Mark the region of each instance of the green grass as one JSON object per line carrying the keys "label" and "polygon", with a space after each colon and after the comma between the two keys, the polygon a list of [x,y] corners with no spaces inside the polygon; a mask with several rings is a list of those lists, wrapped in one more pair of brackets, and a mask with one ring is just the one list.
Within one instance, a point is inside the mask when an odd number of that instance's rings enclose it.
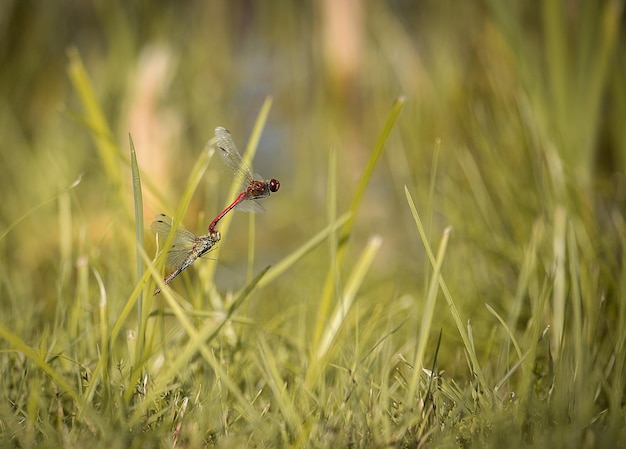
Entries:
{"label": "green grass", "polygon": [[[626,267],[625,175],[626,167],[626,64],[623,2],[569,2],[557,0],[537,8],[524,3],[488,1],[481,5],[447,2],[366,2],[362,11],[324,13],[317,4],[212,2],[159,5],[117,2],[55,5],[14,2],[0,8],[0,132],[0,308],[0,447],[378,447],[454,448],[625,447]],[[197,261],[157,296],[151,294],[163,277],[164,252],[159,255],[148,223],[161,211],[199,235],[239,188],[214,156],[211,141],[215,126],[226,126],[244,155],[261,174],[281,180],[281,189],[262,202],[267,214],[230,213],[218,226],[223,238],[209,256]],[[361,29],[362,46],[343,54],[346,37],[332,35],[331,18],[344,19],[338,30]]]}

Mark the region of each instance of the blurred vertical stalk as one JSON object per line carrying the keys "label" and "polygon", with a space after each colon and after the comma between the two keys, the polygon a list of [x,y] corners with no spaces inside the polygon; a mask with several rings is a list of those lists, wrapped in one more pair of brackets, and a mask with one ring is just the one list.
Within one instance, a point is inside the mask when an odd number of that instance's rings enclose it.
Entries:
{"label": "blurred vertical stalk", "polygon": [[566,269],[566,242],[567,212],[562,206],[558,206],[554,212],[554,227],[553,246],[554,268],[554,285],[552,299],[552,321],[554,329],[552,336],[552,342],[555,349],[554,357],[558,358],[561,351],[561,345],[565,324],[565,309],[567,296]]}
{"label": "blurred vertical stalk", "polygon": [[68,279],[71,272],[72,248],[72,224],[71,207],[69,191],[65,190],[59,196],[59,234],[60,256],[60,287],[64,287]]}
{"label": "blurred vertical stalk", "polygon": [[69,63],[67,70],[71,81],[81,101],[85,110],[87,117],[87,124],[91,131],[91,135],[96,145],[100,159],[106,175],[113,186],[115,186],[120,194],[122,176],[119,163],[120,157],[119,150],[115,143],[103,111],[98,101],[96,94],[77,49],[73,47],[68,51]]}
{"label": "blurred vertical stalk", "polygon": [[602,102],[610,88],[611,62],[614,58],[620,37],[620,23],[624,5],[624,1],[588,2],[573,2],[566,0],[548,0],[541,3],[540,16],[542,33],[539,38],[539,46],[535,45],[536,39],[528,39],[529,29],[525,26],[523,11],[517,11],[512,3],[489,0],[489,5],[501,32],[506,37],[517,58],[518,68],[525,90],[529,95],[541,128],[546,132],[549,143],[555,145],[569,174],[583,193],[591,187],[598,138],[601,131],[602,114]]}
{"label": "blurred vertical stalk", "polygon": [[[144,267],[142,259],[141,252],[144,246],[143,200],[140,175],[136,155],[136,153],[132,137],[129,133],[130,157],[132,175],[135,231],[136,265],[136,281],[139,282],[143,275]],[[139,360],[143,360],[143,345],[145,341],[145,325],[150,308],[148,305],[144,308],[142,291],[140,291],[137,302],[137,315],[138,325],[137,352]]]}
{"label": "blurred vertical stalk", "polygon": [[393,104],[391,111],[375,144],[369,157],[368,162],[361,176],[351,203],[349,210],[351,214],[341,230],[339,235],[336,259],[336,264],[331,265],[331,269],[327,275],[322,296],[320,302],[320,308],[313,338],[313,353],[317,352],[316,348],[322,335],[330,308],[330,303],[333,296],[335,285],[335,276],[332,267],[336,265],[340,270],[343,259],[347,241],[352,231],[354,224],[356,213],[359,209],[368,183],[384,149],[385,144],[406,101],[404,97],[399,97]]}

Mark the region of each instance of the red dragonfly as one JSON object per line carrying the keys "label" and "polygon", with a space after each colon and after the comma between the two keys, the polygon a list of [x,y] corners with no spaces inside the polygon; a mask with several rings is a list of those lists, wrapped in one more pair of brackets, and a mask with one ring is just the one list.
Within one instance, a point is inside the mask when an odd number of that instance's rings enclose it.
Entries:
{"label": "red dragonfly", "polygon": [[[219,152],[225,164],[246,186],[245,188],[228,207],[215,217],[208,227],[210,233],[214,232],[214,229],[217,224],[229,211],[238,206],[242,209],[250,211],[262,210],[261,206],[253,200],[263,198],[268,196],[272,193],[278,191],[280,187],[280,182],[275,179],[266,180],[256,179],[260,176],[253,176],[252,172],[238,152],[229,131],[222,127],[216,127],[215,132],[216,140],[215,145]],[[251,200],[248,206],[242,207],[242,203],[246,200]]]}
{"label": "red dragonfly", "polygon": [[[197,236],[192,232],[182,227],[178,227],[173,238],[172,245],[167,256],[166,267],[174,269],[164,280],[165,284],[169,283],[196,260],[212,249],[221,238],[219,231],[211,231],[209,235],[201,236]],[[151,228],[164,242],[172,228],[172,220],[164,214],[159,214],[151,224]],[[158,294],[162,289],[156,288],[154,295]]]}

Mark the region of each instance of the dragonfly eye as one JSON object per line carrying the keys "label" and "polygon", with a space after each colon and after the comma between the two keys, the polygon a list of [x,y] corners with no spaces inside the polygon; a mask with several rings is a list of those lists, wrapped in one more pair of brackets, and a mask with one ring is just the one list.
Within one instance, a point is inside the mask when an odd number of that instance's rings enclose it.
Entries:
{"label": "dragonfly eye", "polygon": [[279,181],[275,179],[271,179],[269,183],[269,188],[271,192],[275,192],[279,190],[280,186],[280,182]]}

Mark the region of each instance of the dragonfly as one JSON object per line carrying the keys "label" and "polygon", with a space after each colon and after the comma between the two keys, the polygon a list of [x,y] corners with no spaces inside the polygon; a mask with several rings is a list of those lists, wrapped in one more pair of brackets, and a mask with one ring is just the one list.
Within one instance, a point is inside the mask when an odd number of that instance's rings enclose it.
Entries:
{"label": "dragonfly", "polygon": [[[167,256],[166,267],[175,269],[164,279],[165,285],[169,283],[196,260],[211,250],[221,239],[220,231],[211,231],[208,235],[202,236],[197,236],[192,232],[182,227],[178,227],[173,238],[172,245]],[[155,218],[151,225],[151,229],[164,241],[172,230],[172,219],[163,214],[158,214]],[[157,287],[153,295],[157,294],[162,290]]]}
{"label": "dragonfly", "polygon": [[[249,167],[243,160],[236,147],[228,130],[222,127],[215,128],[215,146],[218,150],[225,164],[233,173],[246,187],[236,198],[236,199],[213,219],[208,228],[209,232],[214,232],[214,228],[218,223],[229,211],[238,206],[242,209],[250,211],[263,210],[263,208],[254,200],[267,197],[272,193],[278,191],[280,187],[280,183],[277,179],[261,180],[259,175],[254,175]],[[247,207],[243,205],[245,200],[251,200]]]}

